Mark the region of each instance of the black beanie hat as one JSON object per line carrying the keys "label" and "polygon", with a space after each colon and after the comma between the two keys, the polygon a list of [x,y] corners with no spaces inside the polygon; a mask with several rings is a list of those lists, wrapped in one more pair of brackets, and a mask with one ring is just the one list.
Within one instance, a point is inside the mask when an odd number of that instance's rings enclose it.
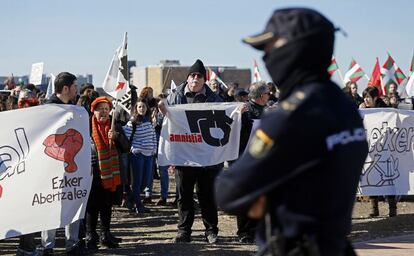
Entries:
{"label": "black beanie hat", "polygon": [[196,73],[194,72],[201,73],[204,77],[205,80],[206,78],[206,70],[202,61],[198,59],[197,59],[195,63],[190,67],[187,77],[192,73]]}

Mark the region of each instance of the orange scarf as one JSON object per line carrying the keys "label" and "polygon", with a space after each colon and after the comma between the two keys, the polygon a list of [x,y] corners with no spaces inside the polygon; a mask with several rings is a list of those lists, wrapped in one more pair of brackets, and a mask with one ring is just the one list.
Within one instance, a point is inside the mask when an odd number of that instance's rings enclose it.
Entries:
{"label": "orange scarf", "polygon": [[118,153],[114,145],[111,148],[109,145],[108,133],[110,129],[110,122],[109,120],[104,123],[99,123],[95,116],[92,116],[92,137],[96,145],[97,152],[98,158],[98,165],[100,170],[100,174],[102,181],[103,187],[112,191],[115,191],[117,186],[121,184],[120,176],[119,165]]}

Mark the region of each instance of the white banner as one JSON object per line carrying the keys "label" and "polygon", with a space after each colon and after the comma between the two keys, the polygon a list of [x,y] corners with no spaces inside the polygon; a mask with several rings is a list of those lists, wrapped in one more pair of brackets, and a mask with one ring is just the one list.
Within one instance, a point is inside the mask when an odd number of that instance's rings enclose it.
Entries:
{"label": "white banner", "polygon": [[0,113],[1,132],[0,139],[0,239],[61,227],[84,217],[92,179],[91,172],[91,146],[89,132],[88,114],[82,107],[50,104]]}
{"label": "white banner", "polygon": [[365,163],[360,181],[359,193],[366,195],[403,195],[414,194],[414,116],[414,111],[388,108],[382,108],[380,109],[361,109],[360,112],[363,118],[369,146],[369,153]]}
{"label": "white banner", "polygon": [[36,85],[38,85],[42,84],[42,78],[44,66],[44,63],[42,62],[38,63],[36,63],[32,64],[31,71],[29,79],[29,83]]}
{"label": "white banner", "polygon": [[209,166],[221,163],[225,161],[237,159],[238,156],[241,124],[241,115],[239,109],[240,103],[199,103],[195,104],[188,104],[168,106],[167,116],[164,118],[159,145],[158,157],[159,165],[162,166],[172,165],[177,166]]}

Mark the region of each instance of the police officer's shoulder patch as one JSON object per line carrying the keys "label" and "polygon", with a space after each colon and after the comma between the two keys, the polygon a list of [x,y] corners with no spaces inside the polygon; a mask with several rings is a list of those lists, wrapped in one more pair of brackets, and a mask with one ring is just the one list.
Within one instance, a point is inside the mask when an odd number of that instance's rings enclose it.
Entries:
{"label": "police officer's shoulder patch", "polygon": [[267,155],[267,154],[273,146],[274,144],[274,140],[267,134],[261,129],[258,129],[253,137],[249,147],[249,152],[253,157],[258,159],[263,157]]}
{"label": "police officer's shoulder patch", "polygon": [[290,97],[281,103],[280,105],[282,109],[288,112],[291,112],[297,109],[297,108],[305,99],[307,95],[306,94],[304,91],[298,90]]}

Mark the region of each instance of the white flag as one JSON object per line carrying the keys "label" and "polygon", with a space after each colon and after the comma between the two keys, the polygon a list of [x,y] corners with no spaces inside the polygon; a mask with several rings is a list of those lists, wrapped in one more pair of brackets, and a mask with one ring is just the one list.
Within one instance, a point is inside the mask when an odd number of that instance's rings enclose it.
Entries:
{"label": "white flag", "polygon": [[209,166],[218,164],[225,161],[237,159],[239,151],[239,145],[241,121],[241,114],[238,107],[243,103],[204,103],[202,104],[188,104],[169,106],[167,111],[167,115],[164,119],[159,143],[158,158],[160,166],[174,165],[177,166]]}
{"label": "white flag", "polygon": [[119,99],[126,93],[128,86],[129,88],[128,73],[127,46],[127,33],[125,33],[122,45],[117,49],[113,58],[109,69],[107,73],[104,81],[102,86],[105,92],[115,98]]}
{"label": "white flag", "polygon": [[171,84],[170,87],[171,91],[174,91],[176,88],[177,87],[174,81],[175,80],[171,80]]}
{"label": "white flag", "polygon": [[54,82],[56,77],[55,77],[51,72],[50,77],[46,93],[45,98],[51,98],[49,97],[55,93],[55,91]]}
{"label": "white flag", "polygon": [[43,74],[44,64],[43,62],[38,62],[40,63],[36,63],[32,64],[31,71],[29,79],[29,83],[36,85],[38,85],[42,84],[42,78]]}
{"label": "white flag", "polygon": [[410,77],[407,83],[405,88],[406,88],[407,95],[411,97],[414,97],[414,72]]}

